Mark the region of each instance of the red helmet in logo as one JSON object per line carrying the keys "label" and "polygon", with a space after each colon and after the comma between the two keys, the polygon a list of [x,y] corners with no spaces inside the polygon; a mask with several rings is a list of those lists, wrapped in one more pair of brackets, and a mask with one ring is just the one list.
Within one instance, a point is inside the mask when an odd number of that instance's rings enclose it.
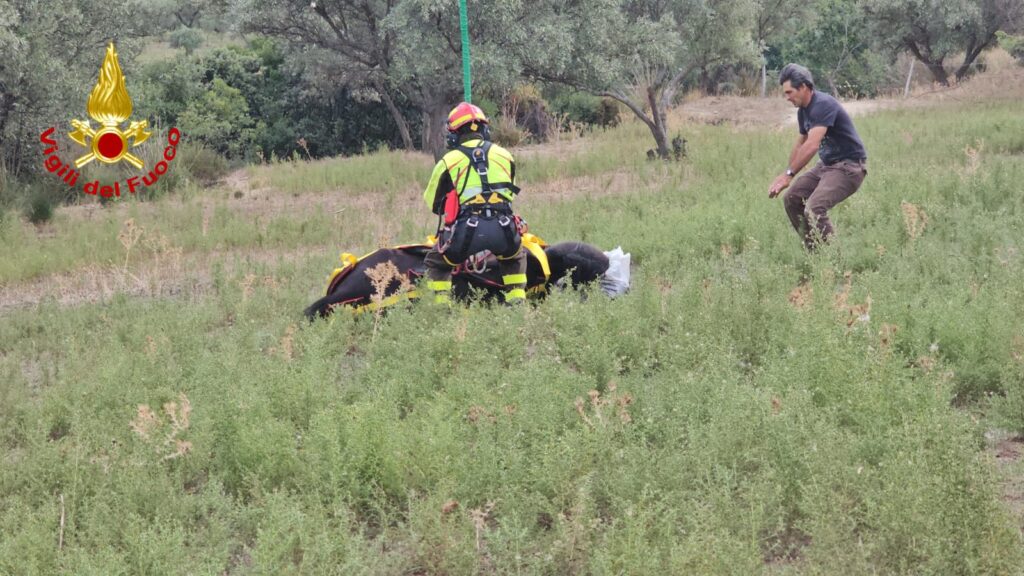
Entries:
{"label": "red helmet in logo", "polygon": [[471,122],[479,122],[485,124],[489,123],[483,111],[477,106],[466,102],[462,102],[455,107],[448,115],[447,128],[449,132],[455,132],[463,126]]}

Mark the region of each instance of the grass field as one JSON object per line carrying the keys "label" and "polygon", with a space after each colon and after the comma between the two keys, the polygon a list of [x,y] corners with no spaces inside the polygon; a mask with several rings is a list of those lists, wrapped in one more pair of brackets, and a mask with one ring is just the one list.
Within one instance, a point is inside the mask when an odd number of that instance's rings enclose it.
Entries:
{"label": "grass field", "polygon": [[431,163],[426,156],[398,153],[251,168],[219,186],[181,198],[63,209],[41,230],[7,215],[0,223],[0,451],[0,574],[1021,574],[1024,570],[1022,445],[1013,439],[1024,432],[1024,195],[1024,121],[1018,104],[1024,85],[1017,75],[1018,93],[878,111],[855,119],[870,154],[864,188],[832,213],[840,235],[830,247],[808,257],[767,187],[788,156],[796,127],[681,124],[690,155],[682,164],[645,161],[650,135],[637,122],[560,144],[516,151],[524,190],[519,206],[535,233],[550,241],[576,239],[633,253],[634,289],[621,299],[558,293],[534,308],[443,310],[421,303],[380,318],[339,315],[329,322],[303,323],[300,310],[321,294],[339,253],[422,239],[435,223],[418,198]]}

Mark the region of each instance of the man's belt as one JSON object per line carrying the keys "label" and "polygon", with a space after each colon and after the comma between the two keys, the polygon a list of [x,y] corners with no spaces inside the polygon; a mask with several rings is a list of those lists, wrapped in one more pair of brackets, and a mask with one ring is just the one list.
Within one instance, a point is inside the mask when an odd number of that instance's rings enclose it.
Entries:
{"label": "man's belt", "polygon": [[823,161],[824,166],[833,166],[838,164],[842,162],[852,162],[857,163],[862,165],[866,165],[867,159],[865,158],[853,159],[855,158],[845,158],[839,159],[834,161],[830,163],[826,163]]}

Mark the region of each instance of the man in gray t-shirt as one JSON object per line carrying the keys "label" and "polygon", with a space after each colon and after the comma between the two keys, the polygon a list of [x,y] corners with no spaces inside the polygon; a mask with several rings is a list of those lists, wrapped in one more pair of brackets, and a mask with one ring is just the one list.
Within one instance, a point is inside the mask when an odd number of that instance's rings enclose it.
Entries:
{"label": "man in gray t-shirt", "polygon": [[795,176],[817,153],[820,161],[808,172],[799,178],[783,196],[784,206],[794,228],[801,234],[808,249],[813,249],[819,241],[825,241],[835,233],[827,212],[858,190],[867,173],[865,148],[848,114],[833,97],[815,90],[811,73],[805,67],[790,63],[782,70],[779,80],[786,98],[798,109],[798,124],[800,135],[791,153],[786,171],[775,179],[769,189],[769,198],[774,198],[789,186]]}

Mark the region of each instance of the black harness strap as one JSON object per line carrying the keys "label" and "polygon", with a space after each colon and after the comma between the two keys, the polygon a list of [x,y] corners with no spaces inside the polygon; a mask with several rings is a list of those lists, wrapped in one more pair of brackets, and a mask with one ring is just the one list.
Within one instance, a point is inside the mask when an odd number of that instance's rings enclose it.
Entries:
{"label": "black harness strap", "polygon": [[[467,251],[471,243],[475,232],[471,233],[468,231],[464,231],[463,238],[457,253],[464,256],[468,256]],[[474,215],[466,219],[463,225],[472,228],[476,228],[480,222]]]}
{"label": "black harness strap", "polygon": [[[468,186],[469,174],[468,169],[459,194],[460,203],[459,218],[451,227],[448,242],[443,248],[442,253],[447,252],[449,247],[454,249],[456,258],[465,257],[477,233],[475,229],[483,223],[488,230],[492,230],[490,222],[496,218],[505,236],[506,243],[510,246],[515,243],[514,231],[511,226],[512,220],[511,205],[507,202],[492,204],[464,204],[460,201]],[[490,183],[488,176],[489,164],[489,151],[492,143],[483,139],[480,145],[472,148],[460,144],[457,149],[468,158],[470,164],[479,176],[481,184],[480,196],[488,195],[500,190],[508,190],[513,195],[518,194],[519,188],[511,183]],[[462,237],[457,246],[451,246],[451,242],[455,241],[462,226]]]}
{"label": "black harness strap", "polygon": [[[519,193],[520,188],[511,183],[506,183],[490,184],[488,177],[488,156],[491,146],[491,142],[484,140],[480,146],[470,148],[463,145],[458,146],[458,150],[467,156],[471,164],[481,179],[482,194],[486,194],[498,190],[510,190],[514,196]],[[468,183],[468,173],[466,177]],[[464,183],[463,190],[466,188]]]}

